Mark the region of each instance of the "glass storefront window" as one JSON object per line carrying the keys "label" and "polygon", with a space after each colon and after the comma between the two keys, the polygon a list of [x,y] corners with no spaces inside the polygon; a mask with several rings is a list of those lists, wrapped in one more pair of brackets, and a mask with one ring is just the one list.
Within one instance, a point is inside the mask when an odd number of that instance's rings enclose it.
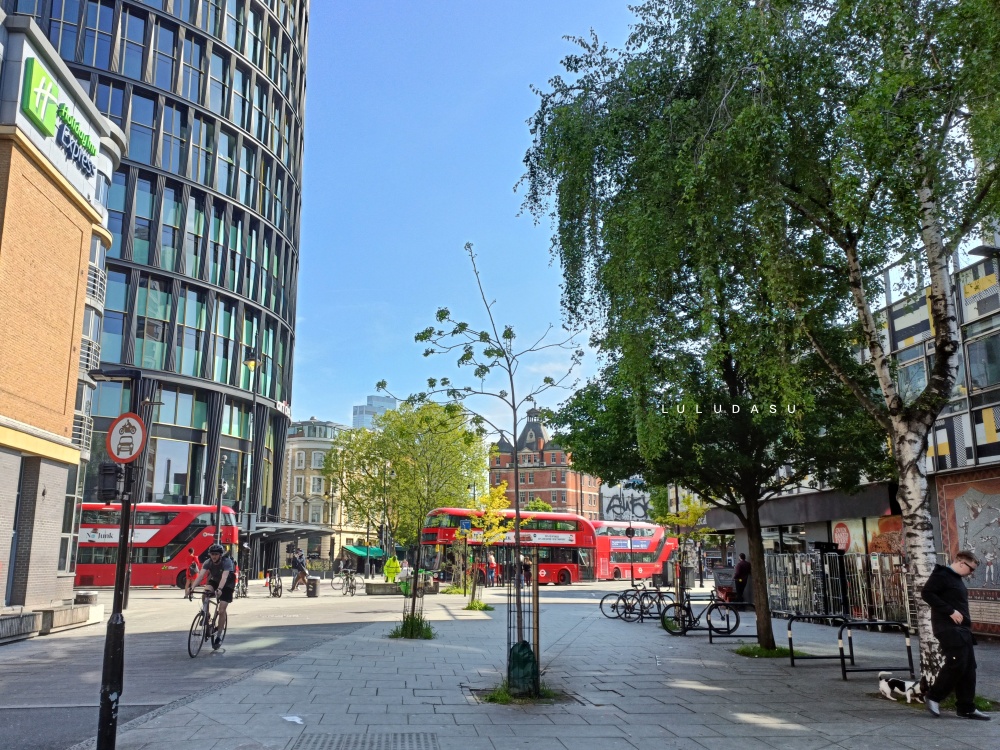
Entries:
{"label": "glass storefront window", "polygon": [[149,465],[153,469],[147,472],[146,498],[148,502],[181,502],[188,498],[197,498],[201,495],[205,446],[188,442],[161,438],[150,438],[149,442],[148,457]]}
{"label": "glass storefront window", "polygon": [[1000,333],[968,343],[968,355],[971,386],[973,390],[986,388],[1000,383]]}

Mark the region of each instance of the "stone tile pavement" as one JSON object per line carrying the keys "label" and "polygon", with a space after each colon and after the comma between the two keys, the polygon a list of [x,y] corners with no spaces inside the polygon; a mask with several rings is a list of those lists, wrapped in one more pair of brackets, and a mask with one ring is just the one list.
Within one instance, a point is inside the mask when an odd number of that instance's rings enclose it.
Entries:
{"label": "stone tile pavement", "polygon": [[[838,661],[804,662],[792,669],[786,660],[752,660],[732,654],[736,639],[709,644],[704,632],[674,638],[653,624],[632,624],[604,619],[593,601],[549,595],[542,606],[542,681],[565,696],[554,703],[504,706],[480,703],[473,690],[494,688],[505,674],[506,614],[501,598],[491,593],[495,612],[465,612],[456,597],[429,597],[425,614],[433,621],[437,637],[430,641],[388,640],[391,623],[374,623],[249,674],[244,678],[176,702],[119,727],[117,747],[123,750],[438,750],[569,750],[642,748],[646,750],[866,749],[1000,748],[1000,721],[974,722],[948,716],[935,720],[919,708],[893,704],[877,696],[876,674],[860,673],[842,681]],[[855,633],[859,666],[905,662],[900,635]],[[836,652],[836,629],[796,623],[796,647],[811,653]],[[776,640],[784,641],[785,621],[775,620]],[[992,646],[987,661],[996,662],[997,647]]]}

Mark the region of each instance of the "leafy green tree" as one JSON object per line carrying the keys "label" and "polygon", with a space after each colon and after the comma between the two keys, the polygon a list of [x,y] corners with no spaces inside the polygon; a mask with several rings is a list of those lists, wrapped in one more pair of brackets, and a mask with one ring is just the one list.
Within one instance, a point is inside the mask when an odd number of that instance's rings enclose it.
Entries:
{"label": "leafy green tree", "polygon": [[[637,8],[638,21],[624,50],[612,52],[593,39],[581,41],[581,52],[565,60],[573,81],[554,78],[532,123],[536,141],[527,157],[528,205],[538,216],[548,213],[547,196],[555,195],[556,250],[566,271],[566,305],[574,312],[595,300],[612,324],[603,342],[621,352],[628,382],[636,382],[629,344],[639,334],[616,335],[633,319],[621,305],[637,300],[642,321],[677,303],[669,294],[679,282],[699,286],[727,271],[726,261],[743,248],[742,282],[788,308],[783,341],[801,337],[889,439],[899,484],[909,568],[919,589],[935,560],[925,472],[928,433],[953,392],[959,347],[949,262],[980,222],[997,216],[1000,205],[1000,110],[996,105],[1000,60],[1000,15],[988,0],[885,2],[881,0],[815,0],[749,4],[732,0],[652,0]],[[882,269],[896,261],[910,262],[928,282],[936,360],[925,390],[909,403],[901,396],[873,308],[879,306]],[[932,679],[941,663],[925,605],[917,601],[922,668]],[[766,325],[755,336],[762,355],[775,341],[775,329]],[[682,265],[657,260],[688,256],[687,273],[672,273]],[[854,354],[855,341],[867,349],[863,367]]]}
{"label": "leafy green tree", "polygon": [[524,511],[545,512],[552,512],[552,506],[548,503],[538,498],[534,498],[524,505]]}

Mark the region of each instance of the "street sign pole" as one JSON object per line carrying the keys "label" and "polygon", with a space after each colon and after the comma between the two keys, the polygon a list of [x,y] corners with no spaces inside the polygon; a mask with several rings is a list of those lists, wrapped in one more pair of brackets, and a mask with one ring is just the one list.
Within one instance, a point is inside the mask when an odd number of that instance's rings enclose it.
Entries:
{"label": "street sign pole", "polygon": [[112,422],[106,438],[106,446],[109,457],[117,463],[126,464],[124,487],[121,499],[121,506],[113,608],[108,622],[103,661],[97,743],[97,750],[114,750],[116,744],[117,722],[120,698],[123,689],[125,620],[122,613],[126,594],[132,505],[135,489],[135,478],[132,462],[142,455],[147,433],[145,425],[138,415],[130,412],[122,415]]}

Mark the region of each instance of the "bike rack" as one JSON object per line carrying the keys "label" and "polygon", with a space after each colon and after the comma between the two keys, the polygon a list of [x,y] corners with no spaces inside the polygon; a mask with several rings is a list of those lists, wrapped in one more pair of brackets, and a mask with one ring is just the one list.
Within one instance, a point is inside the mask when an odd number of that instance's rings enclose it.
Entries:
{"label": "bike rack", "polygon": [[[757,633],[748,633],[738,634],[734,632],[726,634],[718,633],[709,628],[709,643],[712,644],[715,639],[756,637]],[[749,609],[756,612],[755,604],[743,602],[724,602],[729,606],[741,613]]]}
{"label": "bike rack", "polygon": [[[848,620],[845,615],[803,614],[790,614],[788,618],[787,631],[790,665],[794,668],[796,659],[793,646],[792,627],[793,623],[798,620],[805,621],[809,620],[818,621],[831,625],[839,623],[847,624]],[[839,647],[839,653],[835,655],[820,655],[798,656],[798,660],[819,660],[840,659],[843,667],[845,666],[845,656],[843,648],[843,642],[838,635]],[[852,640],[849,631],[848,635],[849,645],[849,657],[852,665],[856,664],[855,660]]]}
{"label": "bike rack", "polygon": [[[916,679],[915,675],[911,645],[911,632],[908,624],[898,621],[872,620],[847,620],[842,624],[838,633],[842,678],[846,681],[848,672],[868,672],[891,671],[904,668],[908,669],[911,679]],[[855,667],[852,634],[852,627],[869,627],[872,626],[895,627],[902,629],[905,639],[905,644],[908,662],[907,666],[886,666],[870,668]],[[846,628],[847,632],[852,668],[847,668],[843,645],[843,632]]]}

